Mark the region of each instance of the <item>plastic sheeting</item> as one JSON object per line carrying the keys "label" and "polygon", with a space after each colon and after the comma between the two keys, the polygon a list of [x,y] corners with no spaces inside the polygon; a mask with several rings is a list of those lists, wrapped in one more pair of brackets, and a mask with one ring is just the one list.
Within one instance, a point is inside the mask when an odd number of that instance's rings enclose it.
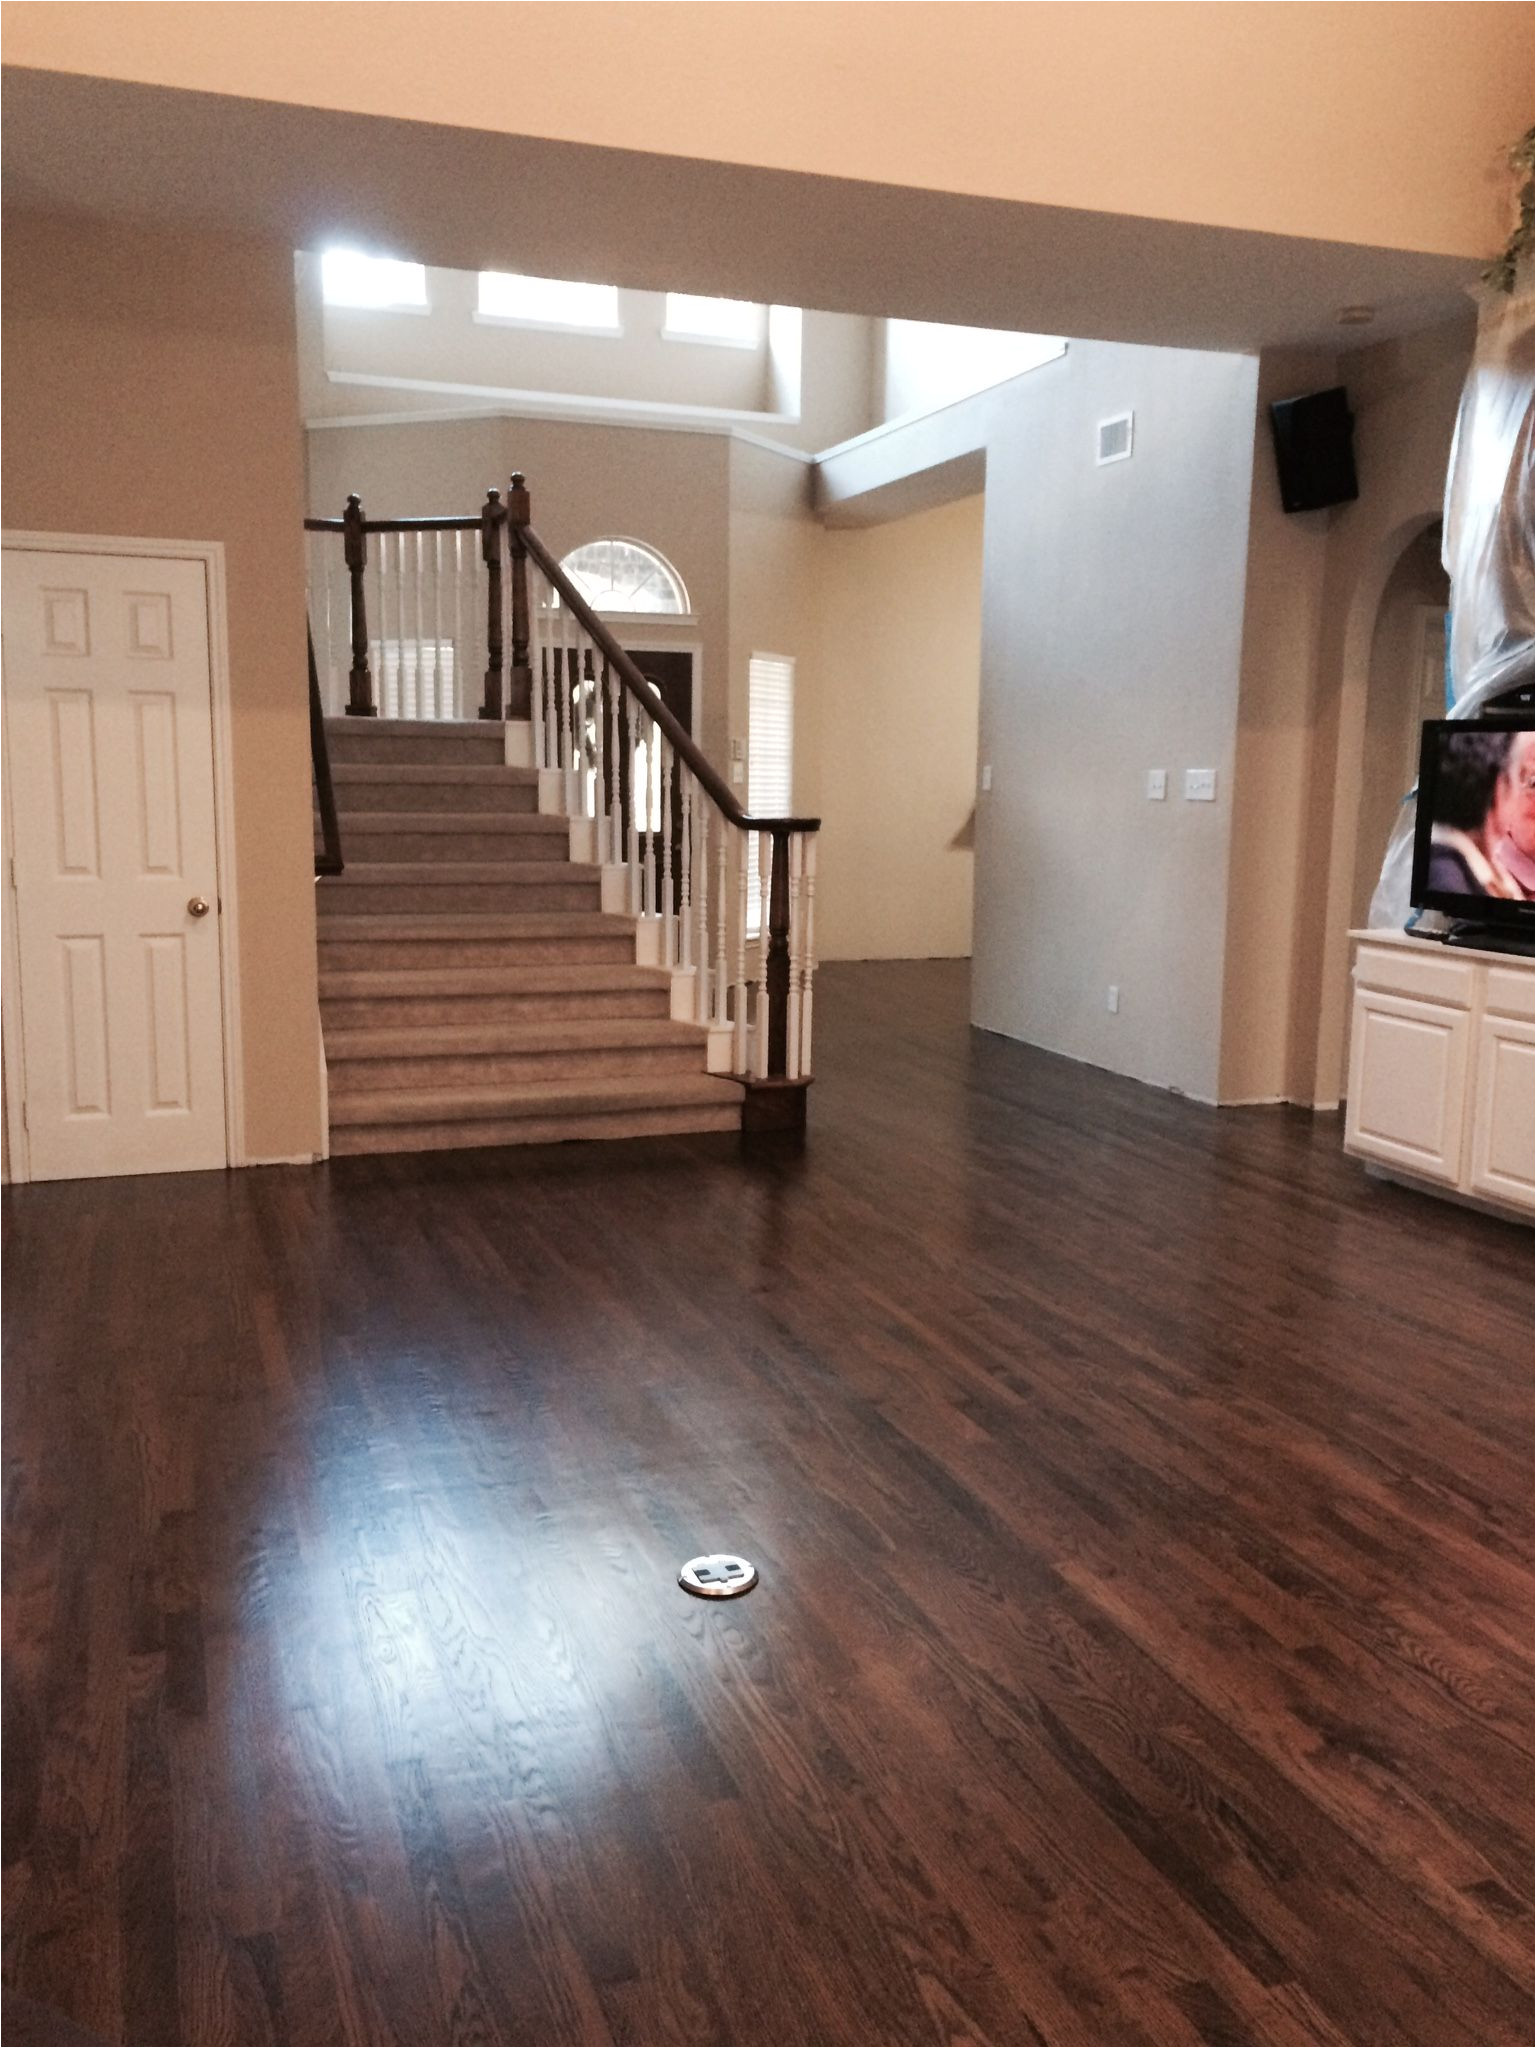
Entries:
{"label": "plastic sheeting", "polygon": [[[1442,558],[1451,583],[1451,628],[1448,655],[1453,700],[1448,717],[1473,718],[1493,700],[1533,679],[1533,371],[1533,302],[1531,270],[1527,265],[1513,294],[1486,298],[1481,311],[1476,345],[1460,403],[1447,478]],[[1400,928],[1408,918],[1416,806],[1411,792],[1394,825],[1369,916],[1373,929]]]}

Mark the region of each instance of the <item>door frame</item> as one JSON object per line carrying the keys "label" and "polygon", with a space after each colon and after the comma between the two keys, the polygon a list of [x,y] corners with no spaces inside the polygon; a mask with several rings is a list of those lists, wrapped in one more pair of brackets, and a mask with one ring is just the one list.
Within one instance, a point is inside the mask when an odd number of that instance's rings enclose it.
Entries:
{"label": "door frame", "polygon": [[[208,638],[216,879],[217,877],[226,1167],[247,1165],[240,991],[232,729],[224,543],[6,529],[0,532],[0,548],[10,551],[169,559],[203,564]],[[25,1065],[19,994],[19,940],[15,910],[13,819],[9,785],[10,745],[6,714],[4,986],[0,994],[9,1178],[14,1185],[31,1181],[29,1141],[24,1123]]]}

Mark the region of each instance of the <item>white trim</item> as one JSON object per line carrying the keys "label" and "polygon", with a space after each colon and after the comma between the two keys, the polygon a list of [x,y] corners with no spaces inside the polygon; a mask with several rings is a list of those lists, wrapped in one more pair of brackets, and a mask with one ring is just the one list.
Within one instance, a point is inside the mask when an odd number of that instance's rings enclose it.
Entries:
{"label": "white trim", "polygon": [[[5,530],[0,536],[0,546],[8,550],[197,561],[203,565],[206,591],[223,1037],[226,1164],[234,1168],[250,1163],[246,1157],[242,1014],[240,989],[232,728],[224,543],[217,541],[160,540],[143,537]],[[14,1036],[9,994],[5,1006],[6,1041]],[[8,1052],[6,1070],[9,1118],[11,1076]]]}
{"label": "white trim", "polygon": [[627,399],[590,394],[572,394],[359,372],[327,370],[327,383],[345,389],[376,389],[481,401],[485,406],[509,410],[514,416],[585,417],[601,422],[624,421],[652,424],[664,420],[699,420],[715,424],[798,424],[798,415],[704,406],[680,402]]}
{"label": "white trim", "polygon": [[10,747],[7,721],[3,768],[4,808],[3,850],[6,863],[4,903],[3,979],[0,983],[0,1007],[3,1011],[3,1027],[0,1031],[0,1053],[3,1057],[8,1182],[13,1185],[27,1184],[31,1179],[29,1135],[23,1118],[25,1084],[20,1005],[20,960],[18,924],[14,885],[13,809],[10,793]]}
{"label": "white trim", "polygon": [[622,338],[626,330],[622,324],[566,322],[526,318],[519,316],[484,312],[477,309],[471,313],[471,321],[475,324],[573,336],[585,336],[599,338]]}
{"label": "white trim", "polygon": [[813,459],[818,463],[824,463],[961,406],[989,396],[1014,381],[1031,376],[1061,360],[1069,353],[1071,343],[1064,341],[1058,353],[1030,367],[936,406],[916,409],[880,423],[874,427],[818,452]]}
{"label": "white trim", "polygon": [[[557,422],[706,435],[754,446],[812,467],[820,459],[817,455],[728,422],[716,424],[713,419],[690,420],[654,419],[605,419],[584,409],[579,401],[565,410],[547,410],[539,416]],[[307,417],[303,422],[305,431],[406,426],[433,426],[474,421],[516,421],[528,416],[503,406],[486,406]],[[763,416],[787,421],[787,415]]]}
{"label": "white trim", "polygon": [[766,332],[754,339],[716,334],[699,333],[684,329],[674,329],[664,325],[660,331],[662,341],[712,347],[723,347],[766,354],[767,344]]}

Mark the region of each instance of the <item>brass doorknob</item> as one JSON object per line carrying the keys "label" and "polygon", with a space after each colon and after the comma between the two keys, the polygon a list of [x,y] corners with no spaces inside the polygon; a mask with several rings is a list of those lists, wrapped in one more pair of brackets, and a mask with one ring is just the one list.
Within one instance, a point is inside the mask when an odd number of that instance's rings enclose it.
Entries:
{"label": "brass doorknob", "polygon": [[207,900],[200,896],[194,896],[188,900],[187,908],[189,913],[192,917],[200,918],[208,914],[210,906]]}

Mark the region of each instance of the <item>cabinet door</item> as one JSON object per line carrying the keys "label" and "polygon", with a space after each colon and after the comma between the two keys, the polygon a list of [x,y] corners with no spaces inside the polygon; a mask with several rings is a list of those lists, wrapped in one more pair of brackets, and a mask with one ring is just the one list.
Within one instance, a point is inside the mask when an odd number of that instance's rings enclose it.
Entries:
{"label": "cabinet door", "polygon": [[1460,1181],[1471,1028],[1470,1014],[1464,1010],[1364,989],[1355,998],[1345,1145],[1351,1151],[1417,1176],[1454,1185]]}
{"label": "cabinet door", "polygon": [[1536,1205],[1536,1028],[1528,1021],[1489,1014],[1479,1020],[1476,1053],[1476,1081],[1471,1123],[1467,1186],[1469,1192],[1530,1210]]}

